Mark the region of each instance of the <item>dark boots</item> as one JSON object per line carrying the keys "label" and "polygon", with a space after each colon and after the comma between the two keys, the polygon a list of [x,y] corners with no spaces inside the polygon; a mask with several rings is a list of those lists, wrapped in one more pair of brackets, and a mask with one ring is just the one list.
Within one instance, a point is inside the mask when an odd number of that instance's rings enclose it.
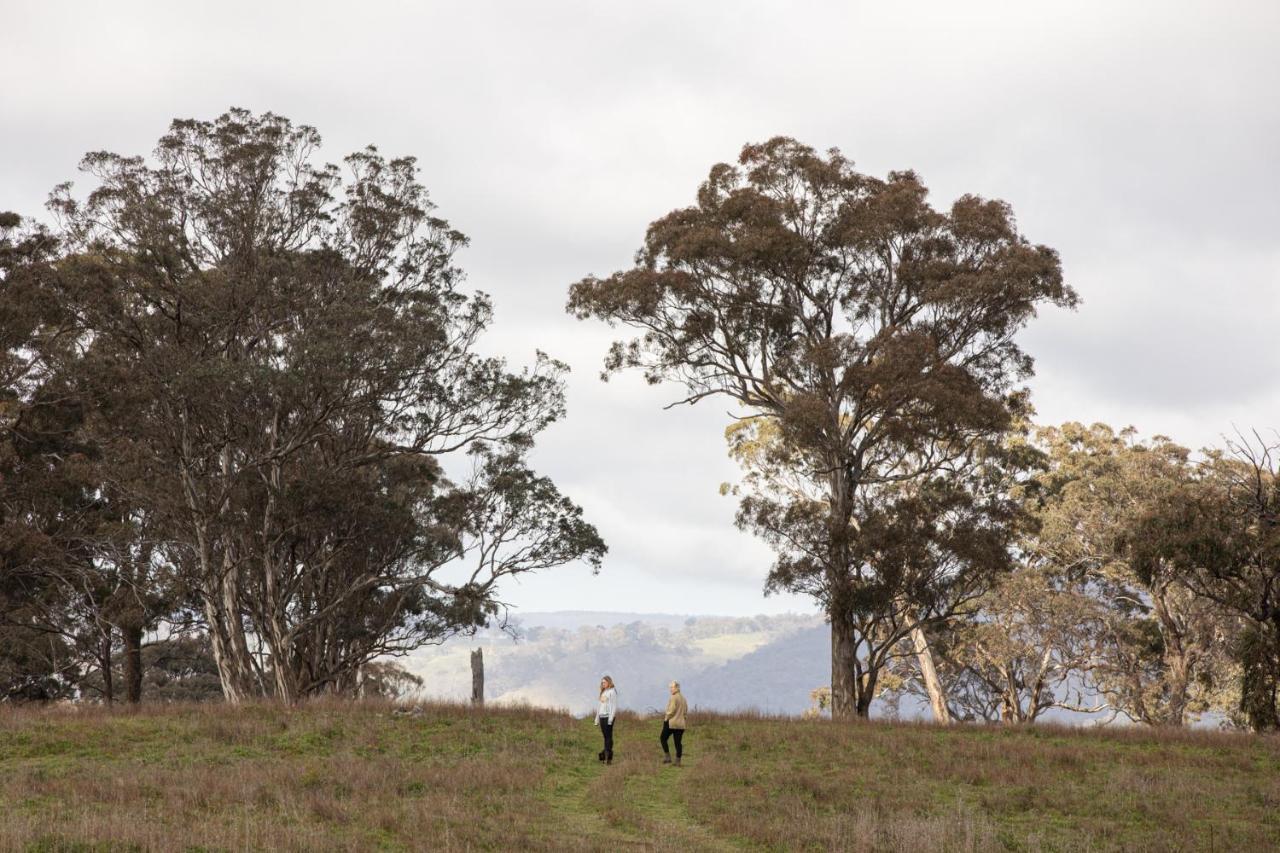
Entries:
{"label": "dark boots", "polygon": [[605,761],[606,765],[612,765],[613,754],[612,750],[605,751]]}
{"label": "dark boots", "polygon": [[598,754],[598,760],[602,762],[606,760],[606,752],[602,749]]}

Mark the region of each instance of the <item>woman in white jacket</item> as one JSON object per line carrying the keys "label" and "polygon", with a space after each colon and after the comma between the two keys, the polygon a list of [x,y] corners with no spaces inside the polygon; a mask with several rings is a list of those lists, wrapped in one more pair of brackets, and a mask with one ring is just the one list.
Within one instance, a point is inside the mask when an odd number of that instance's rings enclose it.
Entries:
{"label": "woman in white jacket", "polygon": [[594,720],[603,732],[604,749],[597,755],[599,759],[607,764],[611,764],[613,756],[613,726],[616,713],[616,691],[613,681],[610,676],[606,675],[601,679],[599,694],[599,706]]}

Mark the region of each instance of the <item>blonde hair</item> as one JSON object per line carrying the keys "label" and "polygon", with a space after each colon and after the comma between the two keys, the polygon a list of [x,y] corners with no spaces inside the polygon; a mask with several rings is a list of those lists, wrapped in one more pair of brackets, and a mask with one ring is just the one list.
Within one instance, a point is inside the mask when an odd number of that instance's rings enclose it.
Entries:
{"label": "blonde hair", "polygon": [[609,675],[603,675],[602,681],[608,686],[600,689],[600,696],[603,697],[604,692],[608,689],[613,689],[615,686],[613,681]]}
{"label": "blonde hair", "polygon": [[681,689],[680,683],[674,680],[669,683],[673,687],[678,691]]}

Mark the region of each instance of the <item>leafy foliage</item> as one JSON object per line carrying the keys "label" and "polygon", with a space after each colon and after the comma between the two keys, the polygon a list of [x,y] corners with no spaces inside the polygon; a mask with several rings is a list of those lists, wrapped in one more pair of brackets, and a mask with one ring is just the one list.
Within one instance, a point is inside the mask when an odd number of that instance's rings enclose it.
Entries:
{"label": "leafy foliage", "polygon": [[[412,158],[386,159],[371,147],[345,158],[345,168],[316,162],[319,133],[275,115],[233,110],[213,121],[176,120],[149,159],[96,151],[81,164],[96,184],[84,199],[63,184],[51,198],[62,228],[33,292],[61,307],[66,319],[56,348],[28,332],[26,346],[52,365],[40,388],[61,388],[87,415],[83,430],[98,459],[88,486],[113,527],[91,536],[95,568],[110,562],[131,592],[130,607],[102,608],[105,624],[124,630],[126,642],[163,615],[203,624],[227,699],[267,692],[287,699],[318,692],[351,690],[363,664],[482,625],[500,610],[496,587],[502,578],[583,558],[598,569],[606,546],[578,508],[523,462],[537,432],[564,415],[563,365],[539,353],[534,367],[518,372],[476,350],[494,310],[485,294],[465,292],[454,256],[467,239],[435,214]],[[483,458],[482,475],[457,483],[446,476],[444,461],[469,452]],[[466,560],[475,560],[462,582],[452,579]]]}
{"label": "leafy foliage", "polygon": [[739,444],[738,458],[764,464],[748,484],[759,487],[743,500],[739,523],[765,537],[778,554],[770,585],[815,594],[831,616],[833,635],[833,707],[837,715],[866,712],[884,656],[876,649],[858,654],[859,645],[881,643],[878,626],[892,621],[909,631],[934,617],[933,604],[949,596],[922,577],[951,582],[979,557],[994,554],[1006,512],[986,497],[972,495],[964,472],[997,455],[999,438],[1027,408],[1016,383],[1031,374],[1031,360],[1013,338],[1041,304],[1075,305],[1075,293],[1063,283],[1056,252],[1023,239],[1006,204],[965,195],[943,213],[927,204],[925,187],[913,172],[894,172],[883,180],[859,173],[837,150],[825,155],[782,137],[744,148],[737,165],[716,164],[698,192],[696,205],[673,212],[651,224],[633,268],[605,278],[587,277],[570,288],[569,311],[637,329],[639,337],[612,345],[605,373],[639,367],[650,382],[674,381],[686,388],[685,404],[724,395],[742,404],[746,417],[766,420],[749,442],[766,438],[772,450],[749,453]]}

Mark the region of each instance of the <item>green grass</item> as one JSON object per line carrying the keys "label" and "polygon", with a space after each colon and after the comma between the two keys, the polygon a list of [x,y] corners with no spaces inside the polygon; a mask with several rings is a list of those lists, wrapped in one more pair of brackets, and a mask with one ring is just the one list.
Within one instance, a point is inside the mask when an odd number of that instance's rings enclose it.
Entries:
{"label": "green grass", "polygon": [[155,707],[135,712],[89,709],[0,709],[0,849],[63,851],[321,849],[959,850],[1263,850],[1280,848],[1280,739],[1244,735],[1136,729],[992,728],[810,721],[698,715],[691,722],[683,769],[661,765],[657,720],[622,717],[617,724],[617,758],[610,768],[596,761],[598,732],[590,723],[551,712],[430,706],[417,716],[396,716],[387,704],[318,703],[291,709],[273,705]]}

